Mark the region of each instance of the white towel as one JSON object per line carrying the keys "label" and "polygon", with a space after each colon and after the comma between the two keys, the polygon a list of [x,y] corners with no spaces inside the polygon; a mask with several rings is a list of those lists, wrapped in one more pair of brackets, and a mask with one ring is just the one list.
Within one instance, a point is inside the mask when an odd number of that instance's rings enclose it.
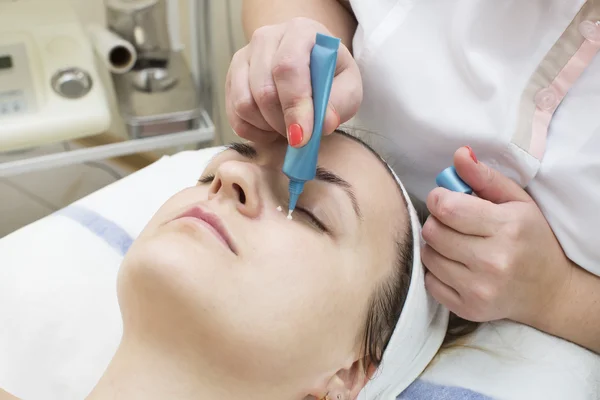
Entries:
{"label": "white towel", "polygon": [[[79,201],[55,214],[34,223],[0,240],[0,386],[24,400],[79,400],[85,397],[100,378],[118,346],[122,329],[116,294],[116,276],[124,252],[153,214],[171,195],[195,183],[206,164],[219,148],[195,152],[186,152],[162,159],[154,164]],[[409,297],[397,328],[385,354],[382,369],[361,393],[360,399],[392,399],[403,390],[400,400],[427,399],[472,400],[490,397],[500,399],[600,399],[600,358],[587,350],[529,328],[507,322],[486,325],[472,338],[473,344],[489,351],[463,349],[443,354],[415,381],[436,352],[445,331],[446,312],[424,292],[418,253],[416,248],[415,264]],[[420,242],[419,227],[412,210],[415,244]]]}

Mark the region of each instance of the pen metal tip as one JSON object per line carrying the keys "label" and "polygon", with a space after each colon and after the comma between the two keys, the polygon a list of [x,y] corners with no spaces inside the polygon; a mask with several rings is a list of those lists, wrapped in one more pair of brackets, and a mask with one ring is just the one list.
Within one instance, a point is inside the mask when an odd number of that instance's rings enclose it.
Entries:
{"label": "pen metal tip", "polygon": [[287,220],[288,218],[288,220],[292,220],[293,218],[292,216],[293,210],[289,209],[291,210],[288,210]]}

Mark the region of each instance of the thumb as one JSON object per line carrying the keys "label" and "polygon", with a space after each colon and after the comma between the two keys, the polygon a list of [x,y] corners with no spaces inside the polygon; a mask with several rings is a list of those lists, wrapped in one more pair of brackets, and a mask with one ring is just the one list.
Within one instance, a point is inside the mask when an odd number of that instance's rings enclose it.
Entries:
{"label": "thumb", "polygon": [[475,155],[470,147],[466,146],[457,150],[454,155],[454,164],[458,174],[473,190],[479,197],[494,203],[499,204],[514,201],[528,202],[533,201],[526,191],[515,182],[498,171],[477,160]]}

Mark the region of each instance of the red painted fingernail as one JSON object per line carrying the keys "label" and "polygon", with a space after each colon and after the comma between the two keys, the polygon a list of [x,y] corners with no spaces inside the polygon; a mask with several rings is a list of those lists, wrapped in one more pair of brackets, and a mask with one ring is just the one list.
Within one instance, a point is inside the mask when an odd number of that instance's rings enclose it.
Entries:
{"label": "red painted fingernail", "polygon": [[291,146],[294,147],[298,146],[302,141],[303,139],[303,131],[302,127],[298,124],[293,124],[289,126],[288,131],[288,141]]}
{"label": "red painted fingernail", "polygon": [[467,148],[469,152],[470,156],[476,164],[477,162],[478,164],[478,160],[474,152],[471,147],[467,145],[467,146],[464,147]]}

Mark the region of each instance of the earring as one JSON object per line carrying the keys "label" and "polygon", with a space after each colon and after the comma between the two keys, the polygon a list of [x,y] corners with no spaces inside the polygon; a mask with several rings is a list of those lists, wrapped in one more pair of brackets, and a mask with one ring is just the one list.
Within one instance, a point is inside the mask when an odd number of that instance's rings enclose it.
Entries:
{"label": "earring", "polygon": [[340,393],[338,393],[334,395],[331,394],[331,392],[328,392],[324,398],[321,400],[343,400],[343,395]]}

